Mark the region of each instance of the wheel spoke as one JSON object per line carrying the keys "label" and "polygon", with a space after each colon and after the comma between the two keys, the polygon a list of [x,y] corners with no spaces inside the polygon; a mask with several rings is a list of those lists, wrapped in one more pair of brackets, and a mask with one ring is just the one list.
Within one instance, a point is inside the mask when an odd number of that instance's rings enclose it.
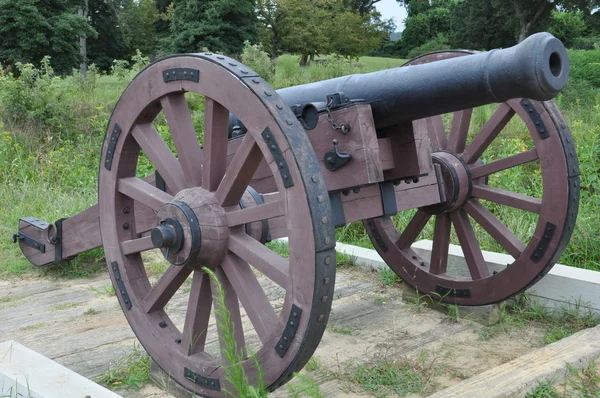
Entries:
{"label": "wheel spoke", "polygon": [[216,191],[215,196],[219,202],[223,207],[227,207],[237,205],[251,179],[263,158],[262,154],[259,148],[251,134],[246,134],[242,142],[234,156],[227,170],[225,175]]}
{"label": "wheel spoke", "polygon": [[425,129],[429,138],[431,146],[432,151],[434,152],[446,149],[447,145],[447,139],[444,125],[443,124],[442,118],[438,116],[439,117],[434,117],[418,120],[414,122],[413,129]]}
{"label": "wheel spoke", "polygon": [[430,272],[435,275],[446,273],[450,240],[451,224],[449,215],[444,213],[437,216],[436,217],[433,244],[430,265]]}
{"label": "wheel spoke", "polygon": [[124,178],[121,178],[118,183],[118,191],[127,196],[151,208],[152,210],[157,211],[165,204],[173,200],[173,196],[135,177],[128,177]]}
{"label": "wheel spoke", "polygon": [[466,110],[455,112],[453,118],[447,150],[454,153],[461,153],[464,151],[472,116],[473,108]]}
{"label": "wheel spoke", "polygon": [[476,200],[469,200],[464,206],[464,208],[469,215],[480,225],[512,256],[516,259],[525,249],[526,245],[493,214],[478,201]]}
{"label": "wheel spoke", "polygon": [[235,254],[230,254],[225,257],[222,264],[222,268],[228,278],[253,325],[262,343],[266,342],[278,322],[278,318],[256,277],[253,273],[249,265]]}
{"label": "wheel spoke", "polygon": [[[239,306],[238,298],[233,287],[228,278],[221,268],[216,268],[215,273],[222,287],[223,301],[225,308],[221,308],[221,300],[218,296],[219,290],[211,279],[211,285],[214,304],[215,302],[215,315],[217,319],[217,326],[222,356],[225,361],[229,362],[227,353],[232,354],[228,339],[236,342],[236,354],[245,357],[245,347],[246,347]],[[223,318],[222,315],[226,309],[229,314],[229,320]]]}
{"label": "wheel spoke", "polygon": [[513,117],[516,112],[507,104],[503,102],[498,109],[473,140],[462,155],[464,161],[469,164],[473,163],[479,159],[483,153]]}
{"label": "wheel spoke", "polygon": [[202,172],[203,188],[212,192],[216,190],[225,173],[227,156],[227,146],[229,123],[229,111],[220,104],[209,97],[205,97],[204,108],[204,147],[203,145],[204,166]]}
{"label": "wheel spoke", "polygon": [[414,217],[411,220],[395,244],[398,248],[402,249],[406,249],[410,247],[415,241],[431,217],[431,215],[424,212],[420,210],[418,210]]}
{"label": "wheel spoke", "polygon": [[229,236],[229,250],[237,255],[280,286],[287,290],[289,286],[289,261],[280,256],[245,233],[237,233]]}
{"label": "wheel spoke", "polygon": [[186,102],[184,92],[172,93],[160,99],[161,103],[173,141],[175,145],[184,176],[187,187],[199,187],[202,183],[202,152],[196,134],[189,109]]}
{"label": "wheel spoke", "polygon": [[193,277],[182,336],[182,346],[187,355],[192,355],[199,352],[204,351],[212,304],[212,296],[209,276],[203,272],[195,271]]}
{"label": "wheel spoke", "polygon": [[149,124],[144,124],[136,125],[133,130],[132,134],[136,141],[159,173],[173,192],[178,192],[185,189],[185,178],[180,164],[168,146],[159,134],[153,125]]}
{"label": "wheel spoke", "polygon": [[474,165],[469,168],[473,179],[476,179],[511,168],[530,162],[537,160],[538,158],[537,150],[535,148],[530,150],[482,165]]}
{"label": "wheel spoke", "polygon": [[192,270],[191,268],[171,265],[151,290],[147,294],[143,300],[142,307],[148,313],[164,308],[164,307],[176,292],[190,274]]}
{"label": "wheel spoke", "polygon": [[150,250],[155,248],[151,240],[151,236],[148,236],[137,239],[123,241],[121,244],[122,251],[124,255],[128,255],[138,253],[144,251]]}
{"label": "wheel spoke", "polygon": [[507,206],[519,209],[538,214],[540,213],[542,205],[542,200],[537,198],[531,197],[527,195],[517,193],[488,186],[477,185],[473,185],[472,192],[473,197],[490,201]]}
{"label": "wheel spoke", "polygon": [[459,240],[468,267],[473,280],[482,279],[490,276],[490,274],[485,261],[480,247],[467,214],[462,208],[449,214],[450,216]]}
{"label": "wheel spoke", "polygon": [[278,201],[267,203],[253,207],[226,213],[227,222],[229,227],[246,224],[269,219],[285,215],[284,207],[282,201],[278,200]]}

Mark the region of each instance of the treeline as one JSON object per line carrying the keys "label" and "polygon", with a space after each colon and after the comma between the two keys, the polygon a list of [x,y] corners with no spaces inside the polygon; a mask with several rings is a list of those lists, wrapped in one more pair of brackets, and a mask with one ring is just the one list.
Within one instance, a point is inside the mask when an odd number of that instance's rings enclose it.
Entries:
{"label": "treeline", "polygon": [[87,64],[95,64],[98,69],[108,71],[116,60],[132,59],[139,50],[143,56],[153,59],[163,55],[208,50],[239,57],[245,41],[256,44],[261,42],[273,59],[286,51],[301,55],[301,63],[306,65],[315,55],[334,53],[351,58],[375,50],[395,28],[390,21],[383,21],[372,5],[378,0],[109,0],[0,0],[0,63],[7,69],[18,62],[39,65],[44,56],[50,56],[55,73],[66,74],[79,67],[85,70]]}
{"label": "treeline", "polygon": [[600,45],[600,1],[595,0],[408,0],[397,0],[407,8],[408,14],[400,40],[394,41],[388,40],[374,53],[378,55],[400,57],[412,57],[429,51],[459,48],[482,50],[511,46],[523,40],[529,35],[541,31],[549,31],[563,41],[567,47],[588,50]]}

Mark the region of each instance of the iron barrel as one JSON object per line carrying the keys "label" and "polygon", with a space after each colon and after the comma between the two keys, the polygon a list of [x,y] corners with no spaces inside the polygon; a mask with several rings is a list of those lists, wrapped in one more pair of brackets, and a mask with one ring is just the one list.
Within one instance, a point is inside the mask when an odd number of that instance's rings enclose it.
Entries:
{"label": "iron barrel", "polygon": [[561,41],[548,33],[537,33],[519,44],[510,48],[478,53],[470,56],[453,58],[419,65],[395,68],[366,74],[356,74],[313,83],[281,89],[277,92],[289,106],[323,102],[328,94],[342,92],[351,100],[362,100],[371,105],[376,128],[384,128],[403,122],[522,97],[543,101],[553,99],[565,86],[569,73],[569,62],[566,50]]}

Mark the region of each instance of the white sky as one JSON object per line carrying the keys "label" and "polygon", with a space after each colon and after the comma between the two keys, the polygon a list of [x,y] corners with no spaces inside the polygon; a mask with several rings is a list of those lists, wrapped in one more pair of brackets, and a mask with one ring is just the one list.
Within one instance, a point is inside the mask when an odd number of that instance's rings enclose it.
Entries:
{"label": "white sky", "polygon": [[395,22],[397,27],[396,31],[400,31],[404,29],[404,20],[407,15],[405,8],[400,6],[396,0],[382,0],[375,4],[376,9],[381,13],[384,19],[388,19],[393,18]]}

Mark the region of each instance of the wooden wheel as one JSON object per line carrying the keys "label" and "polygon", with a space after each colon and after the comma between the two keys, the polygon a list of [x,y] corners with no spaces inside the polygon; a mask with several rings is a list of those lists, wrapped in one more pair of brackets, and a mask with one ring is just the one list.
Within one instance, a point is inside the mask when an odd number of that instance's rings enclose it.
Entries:
{"label": "wooden wheel", "polygon": [[[225,389],[235,391],[226,379],[227,362],[218,350],[209,351],[210,342],[224,343],[224,329],[214,327],[213,298],[216,290],[202,267],[213,269],[223,286],[238,349],[244,359],[241,363],[253,384],[257,382],[257,371],[252,351],[264,375],[264,385],[272,390],[288,381],[310,358],[321,338],[330,312],[335,273],[335,237],[327,191],[315,154],[297,119],[272,88],[247,67],[227,57],[205,53],[166,58],[151,65],[139,74],[122,95],[111,117],[104,143],[99,176],[99,212],[102,238],[111,277],[124,312],[138,339],[154,360],[167,374],[188,390],[206,396],[225,396]],[[289,261],[260,243],[261,234],[249,227],[275,217],[283,218],[289,230]],[[278,189],[258,200],[248,184],[261,161],[268,163]],[[153,286],[150,282],[142,253],[158,247],[170,265]],[[188,92],[204,95],[204,124],[203,147],[199,143],[186,98]],[[166,307],[189,276],[192,280],[184,320],[172,320]],[[248,134],[236,141],[237,151],[228,155],[228,123],[230,111],[248,127]],[[140,174],[140,153],[145,154],[164,182],[162,191]],[[273,305],[265,292],[266,278],[278,287],[279,304]],[[162,110],[170,131],[159,133],[153,123]]]}
{"label": "wooden wheel", "polygon": [[[447,129],[442,117],[438,116],[412,122],[415,129],[427,129],[432,151],[432,160],[442,180],[446,201],[442,204],[418,209],[415,213],[401,215],[395,219],[383,218],[364,221],[374,246],[389,266],[406,282],[425,294],[431,294],[446,302],[464,305],[482,305],[501,301],[529,287],[549,271],[564,251],[573,231],[579,203],[579,167],[572,138],[562,115],[553,101],[544,102],[516,99],[499,105],[498,109],[488,118],[485,109],[469,109],[454,113]],[[481,247],[483,242],[494,250],[510,254],[515,260],[505,268],[491,269],[484,260]],[[447,265],[450,239],[457,239],[463,251],[468,270],[454,269]],[[422,56],[406,63],[412,65],[471,54],[466,51],[442,51]],[[431,259],[422,259],[410,247],[421,236],[433,235]],[[518,149],[510,151],[496,138],[509,135]],[[469,131],[474,117],[486,120],[479,131]],[[504,179],[498,178],[499,173],[507,173]],[[489,152],[503,155],[493,158]]]}

